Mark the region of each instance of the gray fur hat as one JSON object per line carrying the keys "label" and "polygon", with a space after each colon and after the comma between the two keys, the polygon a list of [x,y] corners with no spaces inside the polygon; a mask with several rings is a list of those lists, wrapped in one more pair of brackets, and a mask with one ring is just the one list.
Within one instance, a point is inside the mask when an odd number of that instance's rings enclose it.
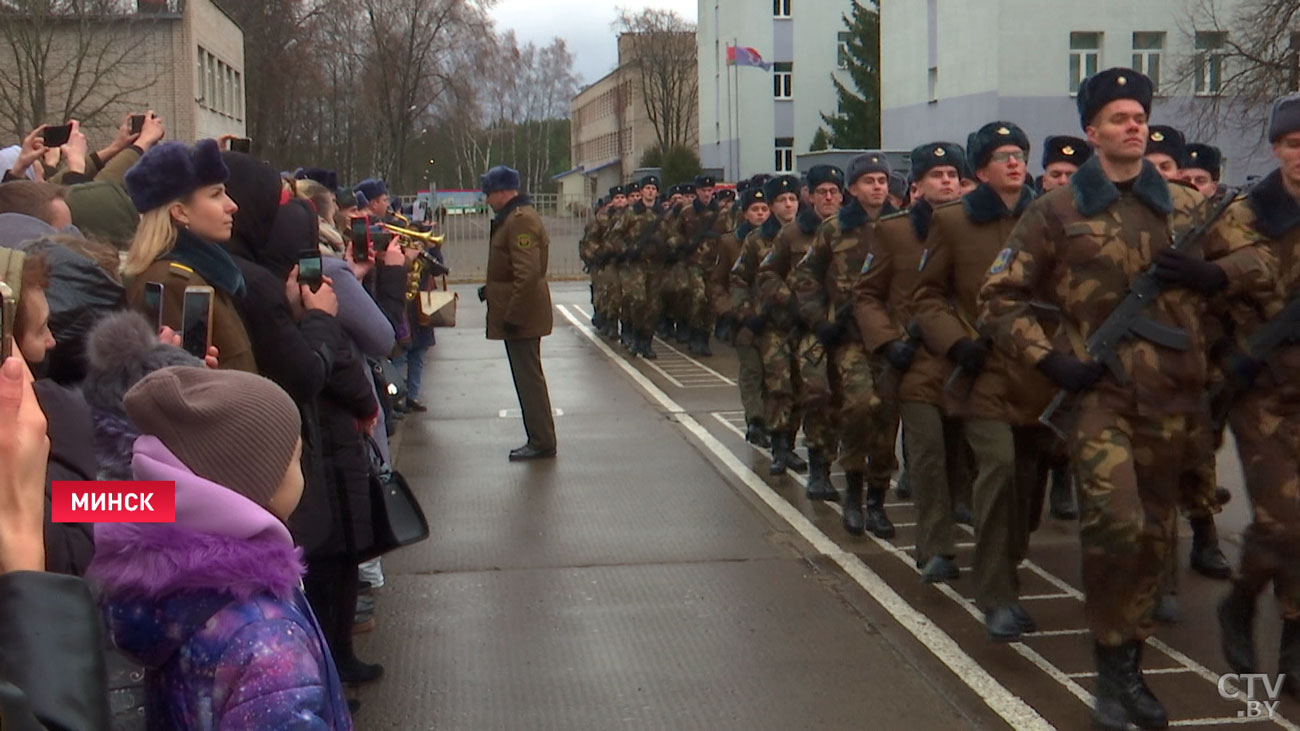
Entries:
{"label": "gray fur hat", "polygon": [[88,371],[82,386],[84,396],[92,408],[124,415],[123,398],[127,391],[148,374],[169,366],[205,367],[202,361],[179,348],[159,343],[157,334],[144,316],[134,311],[119,311],[102,318],[89,333],[87,343]]}

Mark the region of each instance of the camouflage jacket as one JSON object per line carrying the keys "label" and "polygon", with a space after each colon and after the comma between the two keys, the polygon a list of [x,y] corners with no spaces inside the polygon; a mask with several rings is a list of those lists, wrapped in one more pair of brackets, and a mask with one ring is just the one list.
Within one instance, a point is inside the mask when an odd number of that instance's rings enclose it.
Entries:
{"label": "camouflage jacket", "polygon": [[[867,350],[873,353],[889,342],[905,337],[904,328],[914,318],[914,307],[911,299],[934,209],[923,199],[905,212],[882,217],[875,229],[872,248],[863,264],[853,290],[854,315]],[[913,363],[899,380],[898,401],[943,405],[942,390],[946,374],[946,359],[936,358],[925,347],[918,347]]]}
{"label": "camouflage jacket", "polygon": [[713,203],[706,207],[696,199],[689,205],[683,206],[673,221],[673,225],[669,233],[668,244],[671,250],[690,265],[711,271],[717,260],[716,250],[718,240],[727,233],[728,217]]}
{"label": "camouflage jacket", "polygon": [[788,277],[789,284],[797,299],[800,316],[805,326],[812,331],[819,322],[834,321],[842,316],[852,338],[861,338],[851,315],[851,296],[852,288],[870,252],[873,232],[876,225],[855,200],[850,200],[839,212],[821,225],[812,245]]}
{"label": "camouflage jacket", "polygon": [[795,263],[801,259],[812,246],[818,229],[824,221],[811,210],[805,210],[798,215],[795,220],[782,226],[773,241],[771,249],[759,264],[756,279],[757,296],[760,308],[773,326],[783,331],[787,331],[799,325],[797,302],[789,285],[787,279]]}
{"label": "camouflage jacket", "polygon": [[707,295],[716,316],[723,316],[733,311],[730,275],[739,257],[743,241],[755,227],[743,221],[737,229],[722,236],[717,242],[716,259],[713,269],[707,273]]}
{"label": "camouflage jacket", "polygon": [[743,319],[760,314],[761,308],[757,295],[757,276],[759,265],[771,250],[781,226],[777,217],[771,216],[762,225],[750,231],[742,243],[740,252],[730,271],[730,284],[732,311],[738,318]]}
{"label": "camouflage jacket", "polygon": [[624,212],[614,224],[610,235],[619,251],[625,253],[630,261],[637,261],[645,263],[663,263],[667,256],[666,242],[663,233],[663,218],[654,208],[645,206],[641,200],[625,208]]}
{"label": "camouflage jacket", "polygon": [[[1037,301],[1058,307],[1071,340],[1085,341],[1128,293],[1131,280],[1150,267],[1154,254],[1170,245],[1176,235],[1196,224],[1205,213],[1203,196],[1188,187],[1166,183],[1151,164],[1146,162],[1129,190],[1122,190],[1106,178],[1095,156],[1077,171],[1069,183],[1042,196],[1025,211],[1002,252],[996,257],[980,296],[982,317],[997,345],[1033,367],[1053,350],[1053,343],[1032,304]],[[1129,382],[1122,384],[1109,374],[1100,381],[1089,401],[1125,413],[1144,415],[1201,412],[1207,371],[1202,325],[1206,298],[1183,287],[1165,289],[1144,313],[1155,321],[1184,330],[1192,341],[1187,351],[1168,349],[1142,339],[1128,338],[1119,345],[1117,356]],[[1232,232],[1206,238],[1197,249],[1224,269],[1229,283],[1225,296],[1236,296],[1272,287],[1267,252],[1248,237]]]}

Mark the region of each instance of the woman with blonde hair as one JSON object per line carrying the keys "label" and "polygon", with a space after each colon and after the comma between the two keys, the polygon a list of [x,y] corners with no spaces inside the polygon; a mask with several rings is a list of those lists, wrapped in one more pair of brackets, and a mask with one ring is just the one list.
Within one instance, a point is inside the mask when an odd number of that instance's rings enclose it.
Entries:
{"label": "woman with blonde hair", "polygon": [[319,218],[319,248],[324,256],[343,257],[346,250],[346,240],[334,223],[338,208],[333,191],[315,180],[301,178],[297,183],[297,196],[311,202]]}
{"label": "woman with blonde hair", "polygon": [[162,324],[181,332],[184,295],[187,287],[208,286],[213,287],[212,344],[219,352],[220,368],[258,372],[249,337],[235,304],[247,290],[242,274],[231,256],[218,244],[230,239],[236,205],[226,193],[225,184],[229,174],[215,140],[205,139],[191,147],[176,141],[153,146],[125,176],[126,188],[141,217],[122,269],[129,280],[126,299],[134,307],[143,309],[146,283],[157,282],[163,286]]}

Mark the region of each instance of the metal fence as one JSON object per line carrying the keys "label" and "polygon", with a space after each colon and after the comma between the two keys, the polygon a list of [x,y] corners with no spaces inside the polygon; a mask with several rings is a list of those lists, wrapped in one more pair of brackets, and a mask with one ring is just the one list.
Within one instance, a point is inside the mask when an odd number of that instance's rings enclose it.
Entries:
{"label": "metal fence", "polygon": [[[581,261],[578,255],[578,243],[591,213],[591,203],[585,200],[553,194],[533,195],[535,205],[542,218],[551,242],[549,252],[549,274],[551,279],[584,278]],[[443,246],[443,251],[451,271],[450,280],[460,282],[483,281],[486,271],[490,225],[494,215],[489,208],[477,211],[449,212],[438,232],[446,236]]]}

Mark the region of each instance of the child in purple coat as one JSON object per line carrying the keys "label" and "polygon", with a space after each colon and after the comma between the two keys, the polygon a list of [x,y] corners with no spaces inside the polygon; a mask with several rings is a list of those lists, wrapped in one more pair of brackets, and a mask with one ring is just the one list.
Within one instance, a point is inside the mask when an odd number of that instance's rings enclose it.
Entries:
{"label": "child in purple coat", "polygon": [[271,381],[243,372],[169,366],[147,376],[125,394],[125,412],[142,435],[134,442],[132,466],[135,479],[176,483],[176,523],[102,523],[95,526],[96,554],[87,576],[98,585],[110,633],[119,648],[146,668],[146,720],[150,729],[352,729],[338,674],[320,629],[299,587],[304,565],[285,525],[303,491],[299,412],[289,396]]}

